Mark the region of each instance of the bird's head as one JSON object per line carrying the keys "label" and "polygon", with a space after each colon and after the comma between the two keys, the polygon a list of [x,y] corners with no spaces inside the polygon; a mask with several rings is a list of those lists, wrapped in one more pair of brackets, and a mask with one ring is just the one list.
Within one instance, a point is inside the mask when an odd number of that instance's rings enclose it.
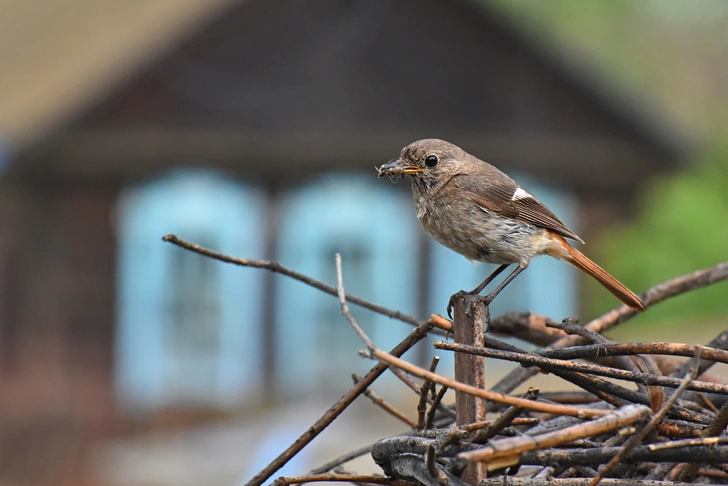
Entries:
{"label": "bird's head", "polygon": [[445,181],[462,171],[462,162],[466,154],[462,149],[448,142],[437,139],[424,139],[412,143],[403,148],[399,158],[385,164],[377,169],[379,177],[384,176],[396,177],[412,176],[414,184],[420,185],[427,189],[434,187],[438,181]]}

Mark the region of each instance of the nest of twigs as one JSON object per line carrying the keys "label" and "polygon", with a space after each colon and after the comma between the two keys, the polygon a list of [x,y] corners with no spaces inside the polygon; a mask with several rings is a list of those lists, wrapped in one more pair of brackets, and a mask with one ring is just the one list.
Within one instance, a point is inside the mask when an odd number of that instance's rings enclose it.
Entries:
{"label": "nest of twigs", "polygon": [[[562,324],[545,324],[585,337],[594,343],[560,348],[523,351],[486,335],[484,347],[437,342],[436,347],[490,358],[516,361],[525,366],[504,378],[493,388],[510,389],[532,375],[534,369],[554,374],[578,386],[582,391],[540,394],[533,387],[522,398],[540,406],[530,406],[522,403],[509,405],[498,397],[486,402],[489,411],[499,414],[494,420],[459,424],[445,410],[433,415],[431,406],[412,434],[384,439],[373,445],[372,455],[389,478],[404,479],[427,485],[471,484],[474,477],[481,484],[576,485],[595,484],[644,485],[701,483],[706,484],[727,484],[728,480],[724,463],[728,463],[728,436],[721,437],[728,422],[728,387],[703,372],[715,362],[727,362],[728,330],[722,333],[706,347],[667,343],[611,343],[600,335],[567,322]],[[535,326],[539,320],[513,313],[495,321],[493,325]],[[653,359],[653,355],[696,356],[681,366],[664,359]],[[637,383],[637,390],[630,389],[602,378],[610,377]],[[421,396],[436,392],[434,383],[425,381]],[[572,361],[580,357],[600,364],[585,364]]]}
{"label": "nest of twigs", "polygon": [[[607,484],[634,485],[728,484],[728,386],[721,377],[707,373],[714,363],[728,363],[728,330],[704,346],[661,342],[615,343],[601,334],[636,314],[624,305],[580,327],[570,318],[559,324],[530,313],[513,312],[491,320],[487,334],[482,333],[483,321],[489,321],[486,310],[463,297],[456,305],[454,322],[435,315],[425,322],[345,294],[340,258],[337,254],[338,286],[332,287],[291,271],[278,263],[234,258],[213,252],[169,235],[164,239],[198,253],[231,263],[267,269],[301,281],[339,297],[342,312],[367,347],[359,353],[378,362],[364,377],[355,377],[355,385],[279,457],[249,481],[246,486],[260,486],[341,414],[359,395],[366,394],[383,409],[401,419],[412,431],[347,453],[303,476],[278,478],[274,483],[280,485],[317,481],[344,481],[361,484],[488,485],[492,484],[565,485]],[[353,303],[415,325],[414,331],[389,353],[378,348],[360,328],[347,303]],[[435,360],[428,371],[398,357],[430,333],[449,334],[454,331],[456,342],[436,341],[435,348],[456,352],[456,380],[437,374]],[[728,262],[659,284],[640,296],[647,307],[678,294],[728,279]],[[387,369],[420,395],[416,423],[368,390]],[[511,393],[539,372],[553,374],[577,386],[580,390],[560,393],[541,393],[534,387],[520,397]],[[487,390],[484,383],[483,359],[510,360],[521,364],[518,368]],[[346,463],[369,452],[385,474],[381,475],[360,475],[346,468]],[[539,347],[529,352],[499,340],[494,335],[514,336]],[[455,408],[440,403],[447,389],[456,390],[457,402]],[[495,419],[485,421],[486,410]]]}

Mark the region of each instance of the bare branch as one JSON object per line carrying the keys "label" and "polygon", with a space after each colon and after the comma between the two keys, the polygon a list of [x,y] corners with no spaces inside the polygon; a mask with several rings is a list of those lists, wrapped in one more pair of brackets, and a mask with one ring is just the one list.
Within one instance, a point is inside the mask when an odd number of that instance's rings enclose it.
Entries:
{"label": "bare branch", "polygon": [[[338,296],[336,288],[283,266],[280,262],[233,257],[195,244],[182,239],[172,234],[167,234],[162,240],[176,245],[182,248],[223,262],[245,267],[260,268],[292,278],[333,296]],[[414,326],[422,325],[422,321],[401,312],[389,309],[372,303],[364,299],[351,295],[346,295],[347,301],[380,314],[396,319]]]}
{"label": "bare branch", "polygon": [[[364,393],[373,403],[389,414],[400,420],[413,429],[417,429],[417,424],[393,406],[380,397],[368,388]],[[355,384],[362,379],[359,375],[353,374],[352,377]]]}
{"label": "bare branch", "polygon": [[351,313],[346,301],[346,295],[343,283],[343,277],[341,257],[339,253],[336,253],[335,257],[337,276],[337,292],[341,309],[341,314],[345,317],[359,337],[370,350],[376,347],[360,326]]}
{"label": "bare branch", "polygon": [[525,409],[549,413],[573,416],[583,418],[589,418],[607,415],[609,411],[596,409],[580,408],[563,405],[542,403],[477,388],[449,379],[409,363],[379,349],[370,352],[371,357],[393,366],[397,367],[415,376],[448,386],[453,389],[485,399],[510,405],[520,406]]}
{"label": "bare branch", "polygon": [[[440,341],[435,341],[434,346],[438,349],[467,353],[487,357],[518,362],[524,365],[567,370],[586,373],[640,383],[652,386],[664,386],[674,388],[679,387],[684,380],[647,373],[630,371],[603,366],[542,357],[536,355],[532,353],[520,353],[483,348],[479,348],[460,344]],[[728,395],[728,386],[700,381],[694,381],[689,384],[688,389],[703,392]]]}
{"label": "bare branch", "polygon": [[[361,394],[382,374],[386,371],[388,365],[380,363],[375,366],[350,390],[338,401],[315,423],[309,428],[285,450],[267,466],[247,482],[245,486],[260,486],[325,429]],[[432,327],[432,323],[426,322],[416,328],[401,342],[392,350],[392,356],[400,356],[427,335],[427,333]]]}
{"label": "bare branch", "polygon": [[662,408],[654,415],[645,427],[627,441],[620,452],[603,468],[591,482],[589,486],[596,486],[605,475],[625,458],[626,458],[630,451],[640,444],[645,437],[654,429],[662,418],[674,404],[682,393],[686,390],[691,381],[696,379],[699,367],[700,355],[700,350],[696,350],[694,367],[684,379],[681,384],[664,404]]}
{"label": "bare branch", "polygon": [[341,482],[362,483],[379,484],[393,486],[412,486],[414,484],[403,480],[393,479],[381,476],[350,474],[324,473],[323,474],[299,476],[293,477],[280,477],[273,482],[271,486],[284,486],[291,485],[314,482]]}
{"label": "bare branch", "polygon": [[556,446],[578,439],[620,429],[633,423],[645,420],[650,416],[651,412],[649,408],[643,405],[629,405],[620,409],[613,411],[593,420],[555,431],[535,436],[522,436],[492,441],[489,446],[477,450],[460,453],[457,457],[470,463],[477,462],[487,463],[489,471],[517,464],[521,453],[537,449]]}

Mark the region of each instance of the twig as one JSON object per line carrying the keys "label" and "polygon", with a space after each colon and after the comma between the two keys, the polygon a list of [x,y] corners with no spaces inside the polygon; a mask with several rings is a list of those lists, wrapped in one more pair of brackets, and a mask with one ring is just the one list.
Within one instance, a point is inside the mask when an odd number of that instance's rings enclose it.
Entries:
{"label": "twig", "polygon": [[489,332],[491,333],[514,337],[538,346],[546,346],[564,336],[562,332],[546,327],[551,319],[545,316],[522,311],[510,311],[492,320]]}
{"label": "twig", "polygon": [[[363,394],[370,399],[373,403],[381,408],[386,412],[405,423],[411,428],[415,429],[417,424],[393,406],[380,397],[370,389],[367,389]],[[362,379],[356,374],[352,374],[352,377],[355,384]]]}
{"label": "twig", "polygon": [[[389,367],[383,363],[378,363],[351,389],[339,400],[318,420],[267,466],[247,482],[245,486],[259,486],[268,479],[317,436],[334,420]],[[392,350],[391,355],[400,356],[427,335],[428,331],[433,327],[429,321],[415,328],[409,335]]]}
{"label": "twig", "polygon": [[[426,425],[425,418],[426,412],[427,410],[428,394],[434,388],[434,384],[429,380],[425,379],[419,391],[419,399],[417,407],[418,417],[416,428],[418,430],[424,429]],[[440,359],[437,355],[432,360],[430,366],[430,371],[434,373],[436,369]]]}
{"label": "twig", "polygon": [[271,483],[274,486],[285,486],[294,484],[298,484],[314,482],[342,482],[363,483],[380,484],[394,486],[413,486],[412,483],[402,480],[389,478],[381,476],[350,474],[323,473],[323,474],[297,476],[295,477],[280,477]]}
{"label": "twig", "polygon": [[[443,384],[440,389],[436,395],[430,408],[427,413],[425,426],[430,429],[433,425],[436,413],[441,402],[449,388],[449,387]],[[433,387],[434,390],[434,384]]]}
{"label": "twig", "polygon": [[[421,390],[421,386],[413,381],[405,372],[398,368],[389,368],[390,372],[395,375],[398,379],[413,391],[419,395]],[[450,408],[440,403],[438,406],[438,410],[449,418],[456,419],[456,412]],[[432,404],[435,401],[428,400],[428,403]]]}
{"label": "twig", "polygon": [[625,458],[626,458],[630,451],[640,444],[645,437],[656,427],[659,422],[673,405],[682,393],[697,376],[700,359],[700,350],[698,349],[695,354],[695,360],[694,369],[686,376],[681,384],[664,404],[662,408],[651,418],[647,425],[629,439],[624,445],[621,450],[599,473],[592,481],[589,486],[596,486],[605,475]]}
{"label": "twig", "polygon": [[[710,349],[724,350],[728,349],[728,329],[723,331],[708,343],[704,347]],[[688,360],[679,365],[676,369],[672,371],[671,376],[676,377],[684,376],[688,371],[691,362]],[[711,360],[707,361],[702,355],[699,372],[699,376],[701,375],[715,363]]]}
{"label": "twig", "polygon": [[618,343],[564,347],[565,348],[544,350],[538,352],[541,356],[560,359],[594,359],[606,356],[649,354],[658,354],[663,355],[693,357],[697,349],[701,348],[701,359],[724,363],[728,363],[728,351],[701,346],[687,344],[666,342],[638,342],[636,343]]}
{"label": "twig", "polygon": [[[334,296],[338,295],[336,288],[288,268],[275,261],[261,260],[234,257],[208,249],[182,239],[172,234],[167,234],[162,240],[176,245],[182,248],[220,261],[245,267],[260,268],[292,278],[326,293]],[[346,295],[347,301],[375,312],[418,327],[422,322],[412,316],[374,304],[364,299],[351,295]]]}
{"label": "twig", "polygon": [[443,317],[437,314],[432,314],[430,317],[430,321],[439,328],[448,332],[452,330],[452,323],[450,320]]}
{"label": "twig", "polygon": [[[545,362],[539,362],[539,367],[564,379],[586,390],[617,408],[625,405],[620,399],[635,403],[649,403],[649,399],[645,396],[616,384],[593,376],[563,369],[550,365]],[[539,359],[538,357],[517,348],[518,352],[502,351],[485,348],[479,348],[453,343],[444,343],[437,340],[436,347],[443,349],[450,349],[458,351],[479,354],[484,356],[519,361],[524,360]],[[566,362],[568,368],[573,366],[571,362]]]}
{"label": "twig", "polygon": [[[717,265],[677,277],[655,286],[641,294],[641,298],[647,308],[669,298],[728,279],[728,261]],[[602,333],[629,319],[637,312],[625,305],[621,305],[586,324],[584,327],[595,332]],[[518,368],[510,373],[494,386],[491,390],[503,393],[508,393],[538,372],[533,369]],[[579,343],[579,339],[572,336],[565,336],[550,343],[549,347],[553,349],[573,346]]]}
{"label": "twig", "polygon": [[696,395],[706,408],[714,412],[714,413],[718,413],[719,411],[717,407],[703,394],[701,393],[697,393]]}
{"label": "twig", "polygon": [[[618,447],[607,447],[587,449],[583,448],[571,448],[562,447],[537,450],[523,453],[521,457],[521,463],[525,465],[552,465],[565,466],[584,465],[592,467],[608,462],[622,449]],[[657,451],[651,451],[648,446],[643,445],[635,448],[628,459],[629,462],[639,462],[648,463],[664,462],[668,463],[679,462],[698,462],[702,464],[720,464],[728,462],[728,446],[715,446],[685,447],[677,449],[668,449]]]}
{"label": "twig", "polygon": [[[509,408],[503,413],[489,426],[485,429],[480,431],[473,439],[472,442],[478,444],[484,444],[489,440],[497,435],[506,427],[512,424],[516,417],[521,414],[523,410],[522,408],[513,406]],[[539,395],[539,390],[536,388],[530,388],[525,395],[524,398],[531,400],[536,400]]]}
{"label": "twig", "polygon": [[[494,477],[482,481],[479,486],[587,486],[589,479],[579,478],[555,478],[541,479],[523,478],[501,477]],[[667,481],[647,481],[641,480],[635,481],[620,479],[610,479],[601,481],[604,486],[685,486],[684,483],[671,482]]]}
{"label": "twig", "polygon": [[[717,440],[724,439],[728,440],[728,438],[722,438],[718,437],[725,429],[728,424],[728,403],[722,407],[722,408],[711,424],[703,432],[703,440]],[[679,481],[692,482],[699,469],[699,464],[687,464],[682,471],[679,477]]]}
{"label": "twig", "polygon": [[458,459],[469,463],[478,462],[487,463],[489,471],[518,464],[520,453],[543,448],[551,447],[571,441],[619,429],[636,422],[646,420],[651,413],[650,409],[643,405],[628,405],[596,419],[552,432],[539,435],[509,438],[492,441],[490,445],[481,449],[465,452],[458,454]]}
{"label": "twig", "polygon": [[[574,318],[566,318],[561,324],[553,323],[546,324],[547,326],[563,330],[570,334],[576,334],[596,344],[611,344],[612,342],[600,334],[581,327],[577,325],[578,321]],[[629,358],[622,356],[616,357],[617,362],[624,369],[637,374],[643,371],[658,376],[662,376],[654,360],[648,355],[637,355],[637,359],[643,366],[642,370]],[[641,381],[637,381],[638,391],[649,397],[652,410],[657,411],[661,407],[664,400],[664,396],[662,388],[654,385],[647,387]]]}
{"label": "twig", "polygon": [[374,344],[368,337],[358,323],[353,317],[346,301],[346,295],[343,283],[343,276],[341,260],[341,255],[337,252],[335,255],[335,259],[337,275],[337,294],[339,299],[341,310],[341,314],[345,317],[359,337],[366,345],[370,349],[376,348]]}
{"label": "twig", "polygon": [[369,445],[356,449],[334,459],[310,471],[311,475],[321,474],[327,472],[363,455],[370,454],[375,444],[369,444]]}
{"label": "twig", "polygon": [[481,398],[510,405],[520,406],[527,409],[541,412],[574,416],[582,418],[589,418],[607,415],[609,411],[596,409],[580,408],[563,405],[542,403],[476,388],[444,377],[407,362],[379,349],[375,349],[367,353],[368,356],[388,364],[402,369],[408,373],[443,385],[447,385],[451,388]]}
{"label": "twig", "polygon": [[430,444],[427,449],[425,460],[426,467],[429,473],[439,484],[444,485],[450,484],[446,475],[437,467],[436,460],[436,449],[434,444]]}
{"label": "twig", "polygon": [[647,447],[652,451],[658,451],[670,449],[688,447],[711,446],[718,444],[728,444],[728,437],[706,437],[694,439],[689,439],[675,440],[667,442],[655,444],[648,444]]}
{"label": "twig", "polygon": [[[603,376],[650,385],[676,388],[680,386],[683,380],[671,377],[659,376],[641,372],[636,372],[590,364],[574,362],[557,359],[541,357],[530,353],[519,353],[482,348],[477,348],[459,344],[440,341],[435,341],[433,345],[438,349],[448,350],[468,353],[486,357],[518,362],[524,365],[538,366],[543,368],[560,369]],[[687,386],[689,390],[728,395],[728,386],[699,381],[694,381]]]}
{"label": "twig", "polygon": [[582,391],[566,391],[560,392],[556,391],[554,392],[543,392],[539,395],[542,399],[564,404],[569,404],[573,405],[578,404],[589,404],[599,401],[596,397],[590,393]]}

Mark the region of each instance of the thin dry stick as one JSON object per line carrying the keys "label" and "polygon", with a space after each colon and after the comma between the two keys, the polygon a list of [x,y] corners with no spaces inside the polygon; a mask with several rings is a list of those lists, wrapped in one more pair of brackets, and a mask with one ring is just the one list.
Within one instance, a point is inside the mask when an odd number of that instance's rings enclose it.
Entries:
{"label": "thin dry stick", "polygon": [[[649,307],[669,298],[728,279],[728,261],[714,266],[677,277],[655,286],[641,294],[641,299],[644,303],[645,307]],[[635,315],[636,311],[625,305],[621,305],[586,324],[585,328],[595,332],[602,333],[629,319]],[[519,368],[508,374],[495,385],[492,390],[507,394],[538,372],[534,369],[529,369]],[[567,336],[557,339],[548,346],[553,349],[573,346],[579,343],[579,338],[572,336]]]}
{"label": "thin dry stick", "polygon": [[[728,440],[728,438],[722,437],[718,437],[725,429],[728,424],[728,404],[725,404],[713,421],[703,432],[703,439],[699,439],[702,441],[720,441],[721,439]],[[679,481],[692,482],[696,475],[699,469],[699,464],[686,464],[679,477]]]}
{"label": "thin dry stick", "polygon": [[[509,407],[506,411],[501,414],[490,426],[485,429],[480,431],[472,440],[473,443],[480,444],[484,444],[499,433],[505,428],[511,425],[517,417],[522,413],[523,409],[519,407]],[[527,392],[524,397],[530,400],[536,400],[539,395],[539,390],[536,388],[530,388]]]}
{"label": "thin dry stick", "polygon": [[[176,245],[182,248],[220,261],[245,267],[260,268],[292,278],[333,296],[337,296],[337,289],[329,285],[283,266],[278,262],[274,261],[239,258],[220,253],[182,239],[172,234],[167,234],[162,240]],[[377,305],[366,300],[352,295],[346,295],[347,301],[383,315],[390,317],[418,327],[422,322],[412,316]]]}
{"label": "thin dry stick", "polygon": [[[630,390],[618,385],[587,374],[552,367],[541,362],[540,367],[584,389],[605,401],[613,405],[617,408],[624,405],[623,399],[633,403],[648,403],[647,397],[635,391]],[[448,349],[459,350],[465,352],[471,352],[490,357],[503,358],[507,356],[513,356],[515,360],[519,360],[524,356],[534,356],[514,347],[516,354],[509,352],[485,348],[475,348],[458,344],[444,343],[440,342],[442,349]]]}
{"label": "thin dry stick", "polygon": [[310,471],[310,475],[322,474],[338,467],[345,463],[357,458],[366,454],[370,454],[375,444],[369,444],[369,445],[356,449],[334,459]]}
{"label": "thin dry stick", "polygon": [[[393,406],[380,397],[370,389],[367,389],[364,393],[365,396],[371,400],[374,404],[378,406],[386,412],[405,423],[411,428],[415,429],[417,424],[406,416],[406,415],[398,410]],[[362,378],[356,374],[352,374],[352,378],[355,384]]]}
{"label": "thin dry stick", "polygon": [[341,482],[364,483],[380,484],[394,486],[413,486],[413,483],[402,480],[393,479],[381,476],[349,474],[323,473],[325,474],[307,475],[292,477],[281,477],[272,482],[272,486],[283,486],[314,482]]}
{"label": "thin dry stick", "polygon": [[548,448],[578,439],[617,430],[633,423],[645,420],[650,416],[651,412],[649,408],[643,405],[629,405],[610,412],[606,415],[596,419],[554,431],[534,436],[521,436],[493,441],[489,446],[479,449],[458,454],[458,459],[471,463],[476,462],[486,462],[489,470],[499,469],[517,464],[521,453],[538,449]]}
{"label": "thin dry stick", "polygon": [[[585,486],[587,483],[585,478],[555,478],[541,479],[505,477],[494,477],[482,481],[478,486]],[[633,480],[616,479],[602,480],[602,486],[685,486],[684,483],[665,481]]]}
{"label": "thin dry stick", "polygon": [[339,296],[341,303],[342,314],[344,314],[356,333],[366,345],[369,350],[359,352],[363,355],[402,369],[411,374],[474,396],[510,405],[514,405],[536,411],[574,416],[582,418],[592,418],[609,414],[606,410],[591,409],[572,407],[563,405],[542,403],[492,392],[455,381],[429,371],[409,363],[378,348],[374,344],[348,310],[345,300],[346,296],[343,290],[341,264],[340,258],[337,253],[336,261],[339,284]]}
{"label": "thin dry stick", "polygon": [[674,440],[672,441],[654,444],[648,444],[647,447],[650,451],[658,451],[686,447],[712,446],[718,444],[728,444],[728,437],[702,437],[704,438]]}
{"label": "thin dry stick", "polygon": [[453,389],[485,399],[510,405],[519,406],[526,409],[541,412],[573,416],[583,418],[592,418],[607,415],[609,411],[596,409],[580,408],[563,405],[542,403],[476,388],[430,372],[421,368],[376,348],[364,354],[370,357],[401,369],[415,376],[433,381],[442,385],[446,385]]}
{"label": "thin dry stick", "polygon": [[[482,348],[440,341],[435,341],[433,346],[440,349],[475,354],[481,356],[518,362],[524,365],[530,365],[548,368],[554,368],[603,376],[655,386],[663,386],[675,388],[680,386],[683,380],[675,378],[602,366],[543,357],[528,353],[520,353]],[[728,386],[699,381],[695,381],[689,384],[689,390],[728,395]]]}
{"label": "thin dry stick", "polygon": [[436,413],[440,404],[446,393],[450,388],[444,385],[443,385],[437,393],[429,410],[427,413],[425,425],[427,429],[433,426]]}
{"label": "thin dry stick", "polygon": [[[728,349],[728,329],[720,333],[708,343],[704,347],[722,350]],[[671,376],[676,377],[680,377],[686,374],[690,364],[690,361],[686,361],[681,364],[671,371]],[[711,361],[707,361],[701,357],[702,359],[700,365],[699,376],[705,373],[715,363]]]}
{"label": "thin dry stick", "polygon": [[697,393],[696,395],[701,402],[702,402],[705,407],[717,414],[719,410],[705,395],[701,393]]}
{"label": "thin dry stick", "polygon": [[701,359],[724,363],[728,363],[728,351],[707,347],[680,343],[664,342],[637,342],[635,343],[617,343],[574,346],[557,349],[538,351],[540,355],[551,358],[564,359],[594,359],[607,356],[647,354],[653,354],[675,356],[694,357],[697,348],[701,348]]}
{"label": "thin dry stick", "polygon": [[606,465],[590,483],[589,486],[596,486],[600,481],[604,477],[618,464],[625,459],[629,452],[639,445],[646,436],[651,432],[670,409],[680,396],[687,388],[691,381],[695,380],[698,372],[700,360],[700,350],[698,349],[695,354],[695,362],[694,367],[686,376],[681,384],[664,404],[662,408],[654,415],[645,427],[644,427],[627,441],[616,456]]}
{"label": "thin dry stick", "polygon": [[[173,244],[183,249],[223,262],[245,267],[264,269],[299,281],[333,296],[337,296],[336,288],[288,268],[275,261],[249,259],[230,256],[187,241],[172,234],[164,235],[162,240]],[[372,303],[364,299],[348,294],[346,298],[348,302],[414,326],[419,326],[422,322],[412,316]],[[521,313],[520,318],[516,313],[510,312],[493,320],[493,326],[502,328],[518,324],[520,320],[538,320],[547,321],[546,317],[533,314]],[[439,315],[431,315],[430,322],[432,326],[448,333],[452,327],[452,322]]]}
{"label": "thin dry stick", "polygon": [[[418,415],[417,426],[415,427],[419,430],[424,429],[426,425],[425,418],[426,412],[427,410],[428,394],[434,388],[434,384],[429,380],[425,380],[420,388],[420,395],[417,407]],[[437,355],[432,360],[430,366],[430,371],[435,372],[440,359]]]}
{"label": "thin dry stick", "polygon": [[[547,326],[565,331],[570,334],[575,334],[583,337],[596,344],[611,344],[612,342],[600,334],[594,332],[577,325],[579,320],[572,318],[567,318],[561,323],[549,323]],[[623,368],[634,373],[638,373],[642,372],[659,376],[662,376],[653,358],[649,355],[637,355],[636,358],[643,368],[640,369],[637,364],[627,357],[619,356],[615,358],[617,362]],[[658,386],[645,386],[642,382],[637,382],[637,387],[639,392],[649,397],[652,410],[656,412],[662,405],[664,401],[664,396],[663,389]]]}
{"label": "thin dry stick", "polygon": [[[419,395],[421,390],[421,386],[413,381],[405,372],[397,368],[389,368],[390,372],[395,375],[398,379],[413,391]],[[438,410],[442,413],[448,417],[455,419],[456,415],[456,412],[450,408],[440,403],[438,406]],[[434,401],[428,399],[428,403],[433,404]]]}
{"label": "thin dry stick", "polygon": [[430,444],[427,449],[426,454],[425,461],[426,467],[430,475],[440,484],[444,486],[449,483],[447,476],[437,467],[436,460],[436,449],[434,444]]}
{"label": "thin dry stick", "polygon": [[341,261],[341,257],[339,253],[335,253],[335,259],[337,274],[337,292],[341,309],[341,314],[345,317],[359,337],[365,344],[369,348],[375,347],[373,342],[369,338],[353,317],[349,309],[346,299],[346,295],[343,283],[343,277]]}
{"label": "thin dry stick", "polygon": [[[317,436],[332,422],[361,394],[380,376],[387,370],[388,365],[380,363],[375,366],[348,392],[327,411],[323,414],[321,418],[308,429],[285,450],[267,466],[247,482],[245,486],[259,486],[268,479]],[[392,350],[391,355],[400,356],[426,336],[432,327],[432,323],[426,322],[416,328],[401,342]]]}

